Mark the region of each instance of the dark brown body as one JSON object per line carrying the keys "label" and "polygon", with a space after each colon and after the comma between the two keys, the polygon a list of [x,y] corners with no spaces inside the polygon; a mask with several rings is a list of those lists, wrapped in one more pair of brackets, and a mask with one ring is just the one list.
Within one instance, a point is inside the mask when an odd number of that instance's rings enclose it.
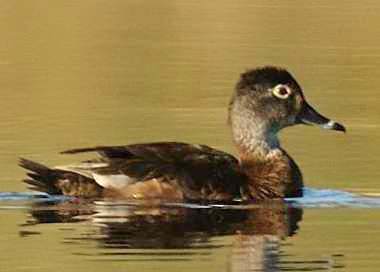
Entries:
{"label": "dark brown body", "polygon": [[[178,200],[228,201],[237,198],[253,199],[276,198],[300,196],[302,189],[302,183],[298,169],[287,168],[286,163],[282,163],[282,159],[273,158],[272,162],[261,162],[248,160],[240,162],[229,154],[205,146],[171,142],[172,143],[158,143],[113,147],[98,147],[87,149],[79,149],[66,151],[65,153],[75,153],[95,151],[101,155],[100,159],[92,162],[97,163],[104,162],[107,166],[91,170],[101,175],[109,175],[122,174],[135,179],[131,183],[121,188],[103,188],[94,179],[73,171],[58,169],[51,169],[27,160],[21,160],[21,166],[31,171],[28,175],[31,179],[26,179],[25,182],[32,185],[32,189],[43,191],[50,193],[93,198],[101,197],[120,198],[154,198]],[[300,179],[294,182],[292,178]]]}

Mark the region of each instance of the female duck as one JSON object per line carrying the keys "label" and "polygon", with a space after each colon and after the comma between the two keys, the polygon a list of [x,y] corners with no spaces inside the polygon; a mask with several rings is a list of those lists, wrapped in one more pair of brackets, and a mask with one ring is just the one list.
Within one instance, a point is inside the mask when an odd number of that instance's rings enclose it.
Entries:
{"label": "female duck", "polygon": [[227,201],[236,198],[259,200],[269,198],[297,197],[302,196],[302,175],[297,165],[287,153],[281,148],[277,135],[282,128],[298,124],[314,124],[326,129],[345,131],[343,126],[322,116],[307,103],[300,86],[288,71],[274,67],[262,67],[245,72],[240,77],[229,105],[229,123],[232,129],[233,139],[238,151],[238,159],[224,152],[206,146],[174,142],[166,142],[139,144],[123,146],[106,146],[72,149],[62,153],[71,154],[95,151],[101,156],[97,159],[84,162],[78,165],[50,168],[25,159],[20,159],[20,166],[28,170],[28,178],[24,180],[32,189],[49,193],[91,198],[107,197],[124,198],[155,198],[177,200]]}

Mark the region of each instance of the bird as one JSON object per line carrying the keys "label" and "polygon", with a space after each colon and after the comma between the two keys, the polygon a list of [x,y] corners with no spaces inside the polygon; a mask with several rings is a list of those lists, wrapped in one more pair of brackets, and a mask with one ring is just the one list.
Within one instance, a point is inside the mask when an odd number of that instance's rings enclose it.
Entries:
{"label": "bird", "polygon": [[237,151],[236,157],[223,151],[204,145],[179,142],[159,142],[141,143],[118,146],[100,146],[70,149],[62,152],[64,154],[74,154],[95,152],[98,156],[94,159],[67,166],[50,167],[21,157],[18,165],[27,170],[27,177],[23,180],[30,189],[53,195],[62,195],[90,199],[155,199],[173,201],[193,201],[226,202],[238,199],[250,201],[299,197],[303,195],[303,178],[300,168],[287,152],[281,147],[278,134],[284,128],[300,124],[315,125],[325,129],[345,132],[346,128],[341,124],[323,116],[308,103],[301,87],[294,77],[285,68],[273,66],[263,66],[247,70],[241,74],[236,84],[228,106],[228,122]]}

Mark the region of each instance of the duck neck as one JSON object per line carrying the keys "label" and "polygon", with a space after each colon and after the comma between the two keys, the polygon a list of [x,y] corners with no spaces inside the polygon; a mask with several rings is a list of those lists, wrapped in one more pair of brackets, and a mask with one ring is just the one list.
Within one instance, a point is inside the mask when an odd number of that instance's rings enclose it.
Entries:
{"label": "duck neck", "polygon": [[245,197],[252,199],[281,198],[285,197],[288,185],[291,178],[289,161],[285,152],[283,152],[279,145],[277,137],[270,135],[250,134],[240,138],[236,139],[238,148],[240,164],[242,170],[248,178],[247,189]]}
{"label": "duck neck", "polygon": [[248,196],[254,199],[275,198],[302,196],[302,175],[298,167],[286,152],[281,147],[277,135],[278,129],[259,112],[246,110],[247,107],[242,107],[232,102],[229,109],[229,120],[232,130],[233,138],[238,150],[241,169],[245,174],[247,178]]}
{"label": "duck neck", "polygon": [[268,129],[266,125],[260,122],[251,121],[236,122],[231,123],[232,127],[233,138],[235,143],[238,148],[239,155],[240,159],[245,159],[263,161],[267,160],[270,157],[281,154],[280,144],[279,140],[275,131]]}
{"label": "duck neck", "polygon": [[281,149],[279,141],[275,131],[271,131],[265,126],[265,122],[255,121],[258,119],[252,118],[248,120],[231,120],[233,137],[238,149],[241,168],[248,178],[247,189],[248,198],[258,199],[271,198],[282,198],[287,196],[299,194],[292,191],[298,192],[298,185],[292,184],[293,174],[290,157]]}

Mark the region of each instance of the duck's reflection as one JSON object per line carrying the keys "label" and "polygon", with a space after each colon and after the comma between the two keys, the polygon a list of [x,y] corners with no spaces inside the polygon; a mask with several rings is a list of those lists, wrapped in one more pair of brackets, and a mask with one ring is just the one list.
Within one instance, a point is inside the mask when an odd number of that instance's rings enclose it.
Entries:
{"label": "duck's reflection", "polygon": [[[158,206],[113,203],[79,204],[67,202],[58,204],[36,204],[30,211],[31,218],[27,223],[31,225],[50,223],[73,222],[91,222],[91,232],[79,237],[68,237],[68,240],[94,240],[106,256],[116,255],[115,256],[138,254],[152,255],[155,259],[162,254],[168,255],[167,249],[192,249],[188,254],[194,254],[194,250],[202,250],[203,255],[211,254],[214,249],[225,247],[230,251],[228,265],[230,271],[278,271],[279,264],[281,240],[296,233],[298,229],[298,225],[302,218],[302,209],[289,206],[282,202],[246,207],[200,207],[172,205]],[[215,242],[223,237],[229,238],[221,242]],[[179,253],[186,257],[186,250]],[[171,250],[169,254],[175,254],[175,250]],[[153,252],[154,248],[159,250]]]}

